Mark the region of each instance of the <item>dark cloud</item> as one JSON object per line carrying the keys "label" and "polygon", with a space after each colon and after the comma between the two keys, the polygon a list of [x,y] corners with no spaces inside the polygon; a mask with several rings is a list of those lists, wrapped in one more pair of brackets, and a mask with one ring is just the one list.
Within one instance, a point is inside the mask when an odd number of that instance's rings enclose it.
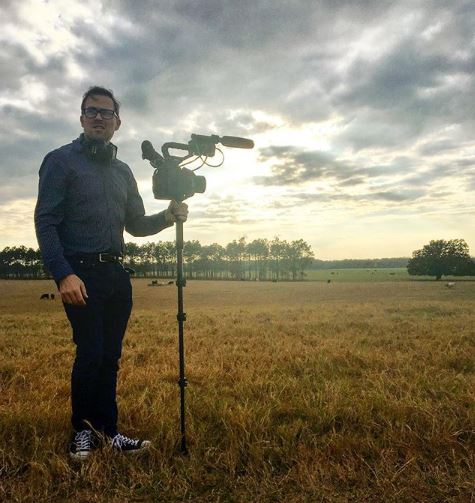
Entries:
{"label": "dark cloud", "polygon": [[38,185],[38,173],[39,165],[34,173],[13,177],[9,175],[5,176],[0,187],[0,205],[5,205],[20,199],[28,199],[35,198]]}
{"label": "dark cloud", "polygon": [[[332,105],[345,114],[355,115],[340,139],[341,144],[351,144],[355,150],[379,147],[383,148],[410,145],[423,135],[445,124],[461,124],[469,136],[475,131],[475,123],[471,109],[471,96],[475,90],[474,73],[475,50],[470,41],[473,26],[475,9],[464,2],[451,3],[450,7],[434,2],[425,2],[424,7],[424,23],[420,22],[414,30],[402,32],[400,41],[388,50],[379,52],[377,46],[370,55],[356,58],[347,70],[344,83],[332,94]],[[433,37],[424,36],[424,32],[433,28]]]}
{"label": "dark cloud", "polygon": [[279,209],[289,209],[300,203],[308,204],[309,203],[315,203],[326,206],[341,206],[347,204],[351,205],[370,204],[374,202],[385,203],[391,205],[396,205],[402,203],[411,203],[427,197],[427,191],[421,190],[406,190],[365,191],[357,194],[345,193],[322,193],[314,192],[298,193],[287,196],[281,200],[270,203],[268,207]]}
{"label": "dark cloud", "polygon": [[282,200],[270,202],[268,207],[279,209],[289,209],[300,203],[316,203],[320,205],[333,206],[347,204],[351,205],[360,204],[369,204],[376,202],[392,205],[397,205],[401,203],[412,203],[430,197],[435,197],[435,193],[430,195],[427,189],[396,189],[390,190],[366,190],[357,194],[344,192],[324,193],[318,192],[311,192],[295,193],[287,195]]}
{"label": "dark cloud", "polygon": [[[64,143],[68,143],[77,136],[77,129],[61,119],[61,115],[56,109],[50,114],[41,114],[24,110],[14,106],[8,105],[0,108],[2,119],[0,126],[0,159],[2,174],[10,179],[14,179],[27,174],[38,171],[43,158],[47,152],[58,146],[54,143],[59,139]],[[36,191],[36,187],[30,187],[31,192]]]}
{"label": "dark cloud", "polygon": [[337,160],[330,154],[326,152],[316,151],[308,152],[302,151],[292,146],[273,146],[260,150],[260,160],[263,162],[270,160],[273,162],[271,176],[254,178],[254,182],[265,185],[279,185],[300,184],[309,181],[332,177],[343,178],[347,178],[351,172],[350,168]]}
{"label": "dark cloud", "polygon": [[2,88],[3,92],[17,89],[19,80],[30,71],[30,69],[34,66],[33,61],[29,54],[21,47],[10,42],[4,42],[3,49],[0,53],[0,70],[2,77]]}
{"label": "dark cloud", "polygon": [[426,191],[413,189],[414,190],[399,190],[389,191],[375,192],[368,195],[365,199],[374,200],[378,200],[394,202],[400,202],[413,201],[421,198],[426,195]]}
{"label": "dark cloud", "polygon": [[469,157],[471,158],[457,159],[455,162],[455,163],[458,167],[465,168],[472,168],[472,171],[475,166],[475,157]]}
{"label": "dark cloud", "polygon": [[428,142],[419,147],[418,151],[421,155],[426,156],[435,156],[445,152],[453,151],[461,148],[462,146],[461,142],[453,139],[443,139],[435,141]]}
{"label": "dark cloud", "polygon": [[256,183],[264,185],[299,185],[306,182],[322,180],[333,180],[341,187],[357,185],[382,177],[391,177],[395,175],[403,175],[411,172],[414,167],[414,161],[406,157],[396,157],[390,164],[366,166],[362,166],[352,161],[340,160],[328,152],[316,151],[302,151],[292,146],[277,146],[261,149],[260,158],[261,162],[271,161],[271,176],[253,177]]}
{"label": "dark cloud", "polygon": [[[413,140],[425,131],[428,122],[445,111],[440,108],[448,97],[443,93],[430,98],[418,97],[419,90],[438,89],[441,80],[457,71],[469,75],[474,55],[459,60],[450,54],[461,43],[469,40],[469,20],[473,13],[465,3],[456,2],[449,10],[436,2],[400,2],[390,7],[379,2],[309,1],[277,3],[269,0],[239,2],[225,1],[194,2],[190,1],[146,1],[138,3],[130,1],[99,3],[96,7],[99,14],[119,17],[130,22],[129,28],[118,23],[105,35],[97,25],[86,20],[76,20],[70,31],[84,44],[85,50],[77,50],[71,55],[58,56],[53,64],[30,70],[50,82],[58,82],[57,75],[64,70],[65,60],[71,56],[85,70],[90,84],[99,81],[117,90],[125,107],[138,115],[155,116],[164,128],[176,127],[181,118],[192,112],[203,113],[203,124],[209,115],[216,119],[225,109],[261,109],[284,115],[292,122],[313,121],[327,118],[334,111],[353,119],[339,141],[359,149],[373,146],[392,147]],[[352,44],[367,30],[376,29],[381,25],[398,27],[411,7],[429,18],[426,22],[420,21],[414,28],[418,32],[401,35],[401,41],[382,55],[375,46],[372,59],[355,58],[344,72],[339,68],[352,50]],[[437,44],[421,39],[419,32],[440,14],[447,14],[449,22],[439,36],[445,42],[440,51]],[[450,97],[449,116],[463,111],[465,120],[468,114],[462,92]],[[244,124],[236,116],[231,122],[237,129]],[[446,34],[456,32],[455,41]]]}

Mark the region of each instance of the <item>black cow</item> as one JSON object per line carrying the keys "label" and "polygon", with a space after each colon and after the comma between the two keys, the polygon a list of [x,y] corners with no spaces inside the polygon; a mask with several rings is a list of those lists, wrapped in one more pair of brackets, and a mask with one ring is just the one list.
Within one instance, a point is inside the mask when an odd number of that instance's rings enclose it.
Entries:
{"label": "black cow", "polygon": [[48,294],[49,293],[44,293],[40,295],[40,300],[45,299],[53,300],[55,299],[55,295],[54,293]]}

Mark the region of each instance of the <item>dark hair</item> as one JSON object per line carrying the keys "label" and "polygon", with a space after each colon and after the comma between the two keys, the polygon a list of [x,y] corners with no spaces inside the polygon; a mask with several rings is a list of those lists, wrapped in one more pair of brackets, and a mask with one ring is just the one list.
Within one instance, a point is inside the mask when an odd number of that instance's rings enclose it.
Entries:
{"label": "dark hair", "polygon": [[114,109],[117,115],[119,114],[120,103],[114,96],[112,90],[108,89],[98,86],[91,86],[86,92],[83,96],[83,99],[81,103],[81,113],[84,108],[85,103],[87,99],[92,96],[106,96],[112,99],[114,105]]}

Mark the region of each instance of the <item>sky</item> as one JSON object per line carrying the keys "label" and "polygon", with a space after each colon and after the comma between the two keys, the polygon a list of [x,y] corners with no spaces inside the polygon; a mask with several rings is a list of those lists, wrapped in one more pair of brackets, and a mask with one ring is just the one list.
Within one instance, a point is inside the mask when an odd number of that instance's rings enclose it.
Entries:
{"label": "sky", "polygon": [[[475,78],[475,2],[460,0],[355,1],[333,0],[141,0],[1,0],[0,5],[0,248],[22,244],[37,248],[33,222],[39,167],[46,153],[75,139],[81,131],[79,119],[82,94],[93,84],[112,89],[121,103],[122,126],[112,140],[118,147],[118,155],[134,172],[148,215],[166,208],[167,202],[153,199],[151,179],[153,170],[141,157],[140,143],[147,138],[157,149],[167,141],[187,143],[192,133],[242,136],[255,140],[254,150],[223,148],[225,160],[221,167],[204,167],[197,172],[208,180],[206,192],[189,198],[189,219],[185,226],[185,240],[224,244],[244,236],[248,242],[256,238],[305,239],[319,259],[368,258],[407,256],[433,239],[465,239],[475,256]],[[174,240],[173,228],[140,240],[125,234],[125,241]]]}

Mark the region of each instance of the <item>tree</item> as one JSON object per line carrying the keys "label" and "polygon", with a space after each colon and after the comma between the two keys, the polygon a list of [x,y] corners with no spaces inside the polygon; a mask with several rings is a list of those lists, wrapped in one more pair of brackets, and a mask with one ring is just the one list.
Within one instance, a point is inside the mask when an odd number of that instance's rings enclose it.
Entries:
{"label": "tree", "polygon": [[226,251],[226,255],[229,261],[229,267],[231,274],[234,278],[239,280],[242,279],[242,262],[246,249],[246,245],[245,238],[241,237],[238,241],[234,240],[230,243],[228,243],[225,249]]}
{"label": "tree", "polygon": [[211,245],[205,246],[202,247],[202,254],[199,260],[202,262],[202,266],[208,279],[208,270],[210,273],[210,277],[214,278],[218,277],[218,274],[221,274],[224,268],[224,261],[225,251],[224,247],[216,243],[212,243]]}
{"label": "tree", "polygon": [[269,253],[271,261],[271,270],[273,279],[279,280],[280,279],[287,275],[288,260],[286,260],[287,253],[289,248],[289,244],[286,240],[282,240],[276,235],[269,245]]}
{"label": "tree", "polygon": [[190,241],[184,241],[183,255],[186,266],[186,276],[193,279],[193,272],[196,278],[196,272],[194,266],[196,262],[200,257],[202,247],[199,241],[195,240]]}
{"label": "tree", "polygon": [[305,275],[305,269],[309,267],[314,255],[309,244],[302,239],[292,241],[287,250],[287,258],[289,262],[289,267],[293,280],[297,279],[298,275],[300,275],[300,279],[303,279]]}
{"label": "tree", "polygon": [[264,280],[266,275],[266,263],[268,258],[269,252],[269,243],[267,239],[256,239],[247,245],[247,251],[251,258],[253,257],[255,273],[255,279]]}
{"label": "tree", "polygon": [[475,274],[475,266],[469,254],[469,248],[466,242],[462,239],[455,239],[453,240],[433,240],[421,249],[413,252],[413,256],[408,263],[407,268],[410,275],[422,275],[435,276],[436,280],[440,280],[443,275],[451,275],[458,276]]}

